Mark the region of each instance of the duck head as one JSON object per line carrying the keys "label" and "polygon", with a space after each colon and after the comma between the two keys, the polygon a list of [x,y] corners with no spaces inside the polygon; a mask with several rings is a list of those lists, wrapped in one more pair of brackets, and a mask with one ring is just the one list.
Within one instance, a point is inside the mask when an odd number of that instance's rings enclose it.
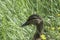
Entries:
{"label": "duck head", "polygon": [[42,20],[39,16],[40,15],[34,14],[30,16],[29,17],[27,20],[22,26],[30,25],[31,24],[35,25],[39,25]]}

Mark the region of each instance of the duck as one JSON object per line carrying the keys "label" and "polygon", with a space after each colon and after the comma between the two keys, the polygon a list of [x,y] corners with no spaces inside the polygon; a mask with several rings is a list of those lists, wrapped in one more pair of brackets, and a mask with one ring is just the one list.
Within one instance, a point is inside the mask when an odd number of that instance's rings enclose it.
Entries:
{"label": "duck", "polygon": [[34,25],[36,26],[36,31],[34,35],[32,40],[42,40],[40,36],[41,36],[43,29],[43,22],[42,18],[38,15],[36,14],[32,14],[34,15],[29,16],[26,22],[22,24],[22,27],[33,24]]}

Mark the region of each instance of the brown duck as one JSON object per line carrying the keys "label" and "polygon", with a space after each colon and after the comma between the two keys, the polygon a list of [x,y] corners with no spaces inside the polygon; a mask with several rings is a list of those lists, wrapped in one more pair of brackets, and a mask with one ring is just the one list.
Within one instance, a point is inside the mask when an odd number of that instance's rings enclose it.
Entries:
{"label": "brown duck", "polygon": [[43,21],[41,17],[38,16],[40,15],[34,14],[32,15],[28,18],[28,20],[21,26],[24,26],[32,24],[36,26],[36,32],[32,40],[42,40],[40,36],[42,34],[43,26]]}

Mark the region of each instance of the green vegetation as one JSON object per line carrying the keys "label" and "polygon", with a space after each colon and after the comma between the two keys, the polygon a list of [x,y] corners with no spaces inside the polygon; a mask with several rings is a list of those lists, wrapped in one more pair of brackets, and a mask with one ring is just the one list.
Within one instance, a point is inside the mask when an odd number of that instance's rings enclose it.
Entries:
{"label": "green vegetation", "polygon": [[44,28],[46,32],[43,33],[47,36],[47,38],[50,40],[60,40],[60,0],[0,0],[0,40],[31,40],[34,34],[35,30],[36,30],[34,26],[32,25],[25,27],[22,28],[21,26],[26,20],[30,15],[34,14],[34,12],[35,12],[43,18],[44,24]]}

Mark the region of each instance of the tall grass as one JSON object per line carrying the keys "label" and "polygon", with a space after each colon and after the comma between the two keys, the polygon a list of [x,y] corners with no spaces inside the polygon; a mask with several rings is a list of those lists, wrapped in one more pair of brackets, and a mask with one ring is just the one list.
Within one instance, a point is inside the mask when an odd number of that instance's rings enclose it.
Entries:
{"label": "tall grass", "polygon": [[0,40],[31,40],[32,39],[36,29],[35,28],[33,25],[25,27],[22,28],[21,26],[26,20],[29,16],[35,13],[35,12],[43,18],[44,24],[44,30],[45,28],[46,32],[44,32],[49,40],[60,40],[60,0],[0,0]]}

